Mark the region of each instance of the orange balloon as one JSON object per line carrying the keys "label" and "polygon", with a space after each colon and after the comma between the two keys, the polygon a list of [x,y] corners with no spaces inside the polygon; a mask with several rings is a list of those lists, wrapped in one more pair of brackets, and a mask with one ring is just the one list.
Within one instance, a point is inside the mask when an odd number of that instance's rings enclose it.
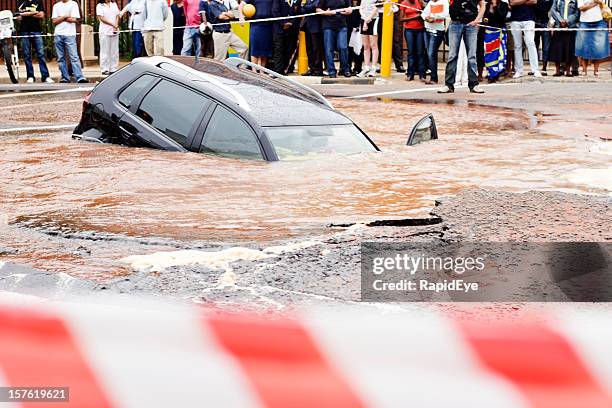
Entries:
{"label": "orange balloon", "polygon": [[256,12],[256,9],[254,5],[250,4],[245,4],[242,9],[242,11],[243,15],[247,18],[249,18],[253,17]]}

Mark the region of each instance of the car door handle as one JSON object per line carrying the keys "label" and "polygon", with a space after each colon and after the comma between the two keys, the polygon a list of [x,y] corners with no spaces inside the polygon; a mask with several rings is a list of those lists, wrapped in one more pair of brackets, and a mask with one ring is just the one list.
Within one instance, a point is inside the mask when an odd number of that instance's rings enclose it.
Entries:
{"label": "car door handle", "polygon": [[118,125],[119,130],[124,134],[131,137],[133,136],[133,133],[127,129],[122,125]]}

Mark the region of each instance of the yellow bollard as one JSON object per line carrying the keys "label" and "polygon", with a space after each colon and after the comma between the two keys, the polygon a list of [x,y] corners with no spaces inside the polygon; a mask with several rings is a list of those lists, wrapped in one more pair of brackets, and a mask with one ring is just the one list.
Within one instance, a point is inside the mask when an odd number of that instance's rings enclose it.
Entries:
{"label": "yellow bollard", "polygon": [[395,0],[391,0],[384,3],[383,14],[383,19],[381,53],[381,67],[380,71],[381,77],[388,78],[391,76],[392,46],[393,38],[393,23],[394,16],[392,11],[392,7]]}
{"label": "yellow bollard", "polygon": [[305,74],[308,70],[308,61],[306,45],[306,37],[304,31],[299,31],[298,65],[298,74]]}

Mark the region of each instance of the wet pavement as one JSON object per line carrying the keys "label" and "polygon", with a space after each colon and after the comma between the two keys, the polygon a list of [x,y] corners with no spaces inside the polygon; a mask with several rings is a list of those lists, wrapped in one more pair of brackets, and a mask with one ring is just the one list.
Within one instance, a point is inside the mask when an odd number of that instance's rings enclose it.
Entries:
{"label": "wet pavement", "polygon": [[[611,142],[603,141],[612,134],[608,119],[612,110],[608,83],[557,84],[536,83],[487,87],[487,94],[474,96],[461,89],[449,97],[430,91],[331,99],[334,105],[366,131],[382,149],[381,153],[298,162],[258,163],[187,153],[173,153],[72,141],[67,130],[37,131],[8,129],[77,123],[83,92],[7,97],[0,95],[0,175],[0,261],[0,290],[12,290],[52,296],[105,291],[167,296],[231,307],[284,309],[288,306],[357,301],[359,286],[359,243],[364,240],[544,240],[611,241]],[[410,147],[403,145],[415,121],[429,112],[434,112],[441,140]],[[334,95],[349,91],[322,85],[317,89]],[[430,213],[441,196],[446,199]],[[163,253],[156,258],[141,257],[154,253]],[[376,226],[380,219],[391,225]]]}

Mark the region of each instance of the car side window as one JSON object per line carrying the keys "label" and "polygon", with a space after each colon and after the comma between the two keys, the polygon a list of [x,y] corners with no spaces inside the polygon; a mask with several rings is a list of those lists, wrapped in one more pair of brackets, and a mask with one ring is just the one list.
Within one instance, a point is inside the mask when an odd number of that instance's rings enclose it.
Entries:
{"label": "car side window", "polygon": [[187,141],[190,131],[199,119],[201,113],[211,102],[208,98],[187,88],[168,81],[162,80],[144,97],[136,112],[137,116],[184,147],[188,148]]}
{"label": "car side window", "polygon": [[250,159],[263,159],[257,139],[257,137],[251,128],[241,119],[227,109],[221,106],[217,106],[209,122],[199,151],[202,153],[213,153],[224,156],[236,157]]}
{"label": "car side window", "polygon": [[118,99],[120,103],[124,106],[129,109],[134,100],[138,97],[143,90],[150,85],[150,83],[156,79],[156,77],[149,75],[143,75],[137,79],[129,85],[119,94]]}

